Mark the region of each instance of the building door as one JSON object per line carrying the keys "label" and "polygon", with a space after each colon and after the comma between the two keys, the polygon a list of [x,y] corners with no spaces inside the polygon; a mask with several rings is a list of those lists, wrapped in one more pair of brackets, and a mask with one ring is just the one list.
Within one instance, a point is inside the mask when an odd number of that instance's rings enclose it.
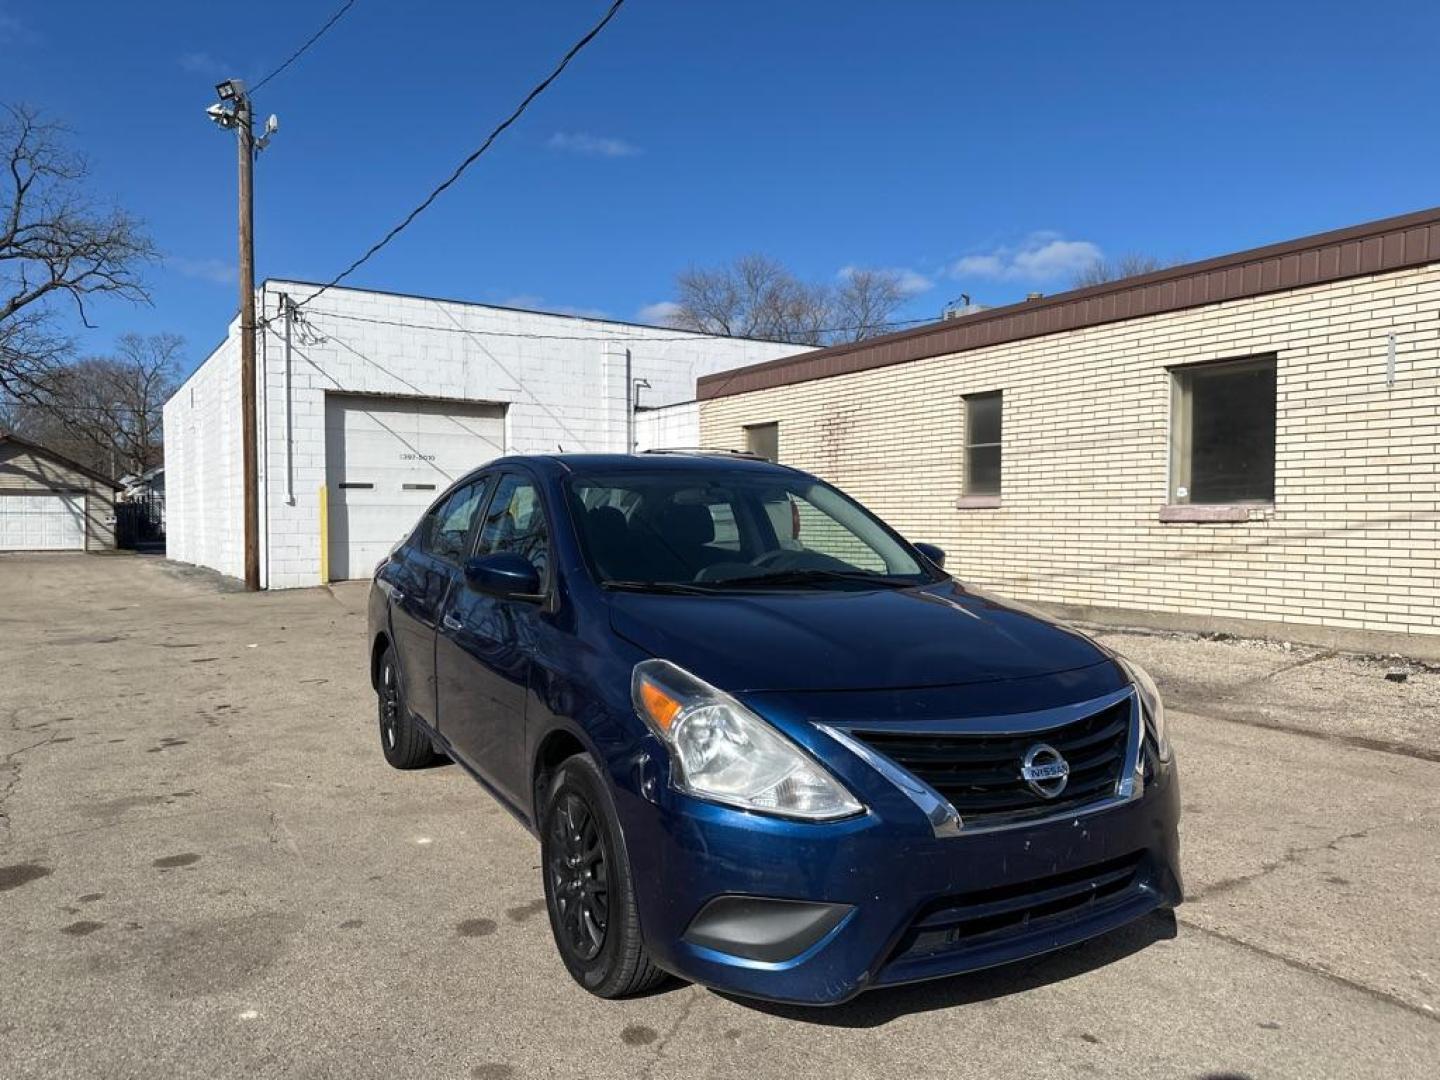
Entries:
{"label": "building door", "polygon": [[81,493],[67,494],[0,494],[0,550],[85,550],[85,495]]}
{"label": "building door", "polygon": [[458,477],[504,453],[504,405],[334,394],[326,398],[326,467],[329,507],[328,530],[329,577],[334,581],[368,576],[437,496]]}

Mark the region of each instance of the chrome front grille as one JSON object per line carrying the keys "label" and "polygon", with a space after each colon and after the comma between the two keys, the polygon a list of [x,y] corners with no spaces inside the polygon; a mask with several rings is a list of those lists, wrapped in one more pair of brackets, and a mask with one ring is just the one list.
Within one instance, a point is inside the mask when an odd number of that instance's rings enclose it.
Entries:
{"label": "chrome front grille", "polygon": [[[981,722],[976,728],[947,731],[850,727],[846,733],[933,789],[958,813],[963,830],[1016,824],[1061,814],[1130,794],[1126,779],[1133,770],[1138,746],[1138,718],[1133,696],[1128,694],[1051,726],[1016,725],[1024,730],[1006,730],[1004,717]],[[1054,749],[1069,768],[1064,788],[1050,798],[1041,791],[1050,785],[1029,783],[1021,773],[1027,754],[1039,745]]]}

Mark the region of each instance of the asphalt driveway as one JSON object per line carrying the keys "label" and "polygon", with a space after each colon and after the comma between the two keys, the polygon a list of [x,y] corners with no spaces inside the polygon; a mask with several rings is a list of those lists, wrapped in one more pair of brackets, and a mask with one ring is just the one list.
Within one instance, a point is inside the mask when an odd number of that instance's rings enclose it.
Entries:
{"label": "asphalt driveway", "polygon": [[1396,665],[1300,649],[1134,635],[1107,635],[1157,675],[1166,691],[1185,791],[1184,864],[1190,901],[1179,913],[1033,963],[902,990],[872,993],[828,1012],[758,1006],[680,984],[641,1000],[613,1003],[590,998],[571,983],[551,947],[532,838],[453,765],[404,775],[388,769],[379,755],[365,665],[364,585],[250,596],[153,558],[0,555],[0,1077],[734,1077],[861,1076],[988,1077],[1435,1077],[1440,1046],[1440,675],[1413,665],[1403,683],[1384,678]]}

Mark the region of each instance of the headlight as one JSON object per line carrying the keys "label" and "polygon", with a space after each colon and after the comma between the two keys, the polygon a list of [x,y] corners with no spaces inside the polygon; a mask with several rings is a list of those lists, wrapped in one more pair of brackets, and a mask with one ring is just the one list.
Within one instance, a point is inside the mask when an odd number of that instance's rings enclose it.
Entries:
{"label": "headlight", "polygon": [[1140,699],[1143,716],[1149,733],[1154,742],[1159,760],[1163,763],[1171,760],[1172,750],[1167,735],[1163,704],[1158,689],[1151,676],[1137,664],[1123,657],[1117,657],[1122,667],[1134,683]]}
{"label": "headlight", "polygon": [[665,660],[647,660],[636,665],[632,678],[632,698],[637,711],[669,749],[676,786],[697,796],[729,805],[793,818],[824,820],[850,816],[864,809],[847,790],[795,743],[731,697]]}

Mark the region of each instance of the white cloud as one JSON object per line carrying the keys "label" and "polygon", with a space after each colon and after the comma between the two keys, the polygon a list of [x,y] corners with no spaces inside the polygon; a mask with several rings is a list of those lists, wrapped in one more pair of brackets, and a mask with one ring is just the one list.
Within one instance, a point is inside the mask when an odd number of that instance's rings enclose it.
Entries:
{"label": "white cloud", "polygon": [[681,311],[679,303],[671,301],[660,301],[646,305],[639,309],[636,316],[638,322],[659,325],[669,325],[671,321]]}
{"label": "white cloud", "polygon": [[848,265],[839,270],[838,276],[846,280],[862,269],[876,269],[882,272],[895,275],[901,291],[905,296],[910,297],[928,291],[935,286],[931,278],[915,270],[905,267],[868,268]]}
{"label": "white cloud", "polygon": [[930,278],[916,271],[903,268],[900,272],[900,288],[907,296],[914,295],[930,290],[934,284]]}
{"label": "white cloud", "polygon": [[230,65],[225,61],[206,51],[200,50],[185,53],[178,58],[178,64],[186,72],[218,78],[231,74]]}
{"label": "white cloud", "polygon": [[556,132],[547,141],[547,146],[553,150],[585,156],[611,158],[634,156],[641,152],[637,146],[622,139],[579,132]]}
{"label": "white cloud", "polygon": [[949,269],[950,276],[959,278],[982,277],[1010,281],[1046,281],[1072,276],[1103,257],[1098,245],[1088,241],[1066,239],[1052,232],[1034,232],[1017,245],[1000,247],[991,252],[967,255],[954,262]]}
{"label": "white cloud", "polygon": [[234,284],[237,280],[237,270],[235,265],[219,259],[211,258],[194,259],[174,255],[166,257],[165,264],[184,277],[220,284]]}
{"label": "white cloud", "polygon": [[1007,276],[1007,263],[1002,257],[995,255],[969,255],[957,260],[950,268],[951,275],[955,277],[977,276],[998,278]]}

